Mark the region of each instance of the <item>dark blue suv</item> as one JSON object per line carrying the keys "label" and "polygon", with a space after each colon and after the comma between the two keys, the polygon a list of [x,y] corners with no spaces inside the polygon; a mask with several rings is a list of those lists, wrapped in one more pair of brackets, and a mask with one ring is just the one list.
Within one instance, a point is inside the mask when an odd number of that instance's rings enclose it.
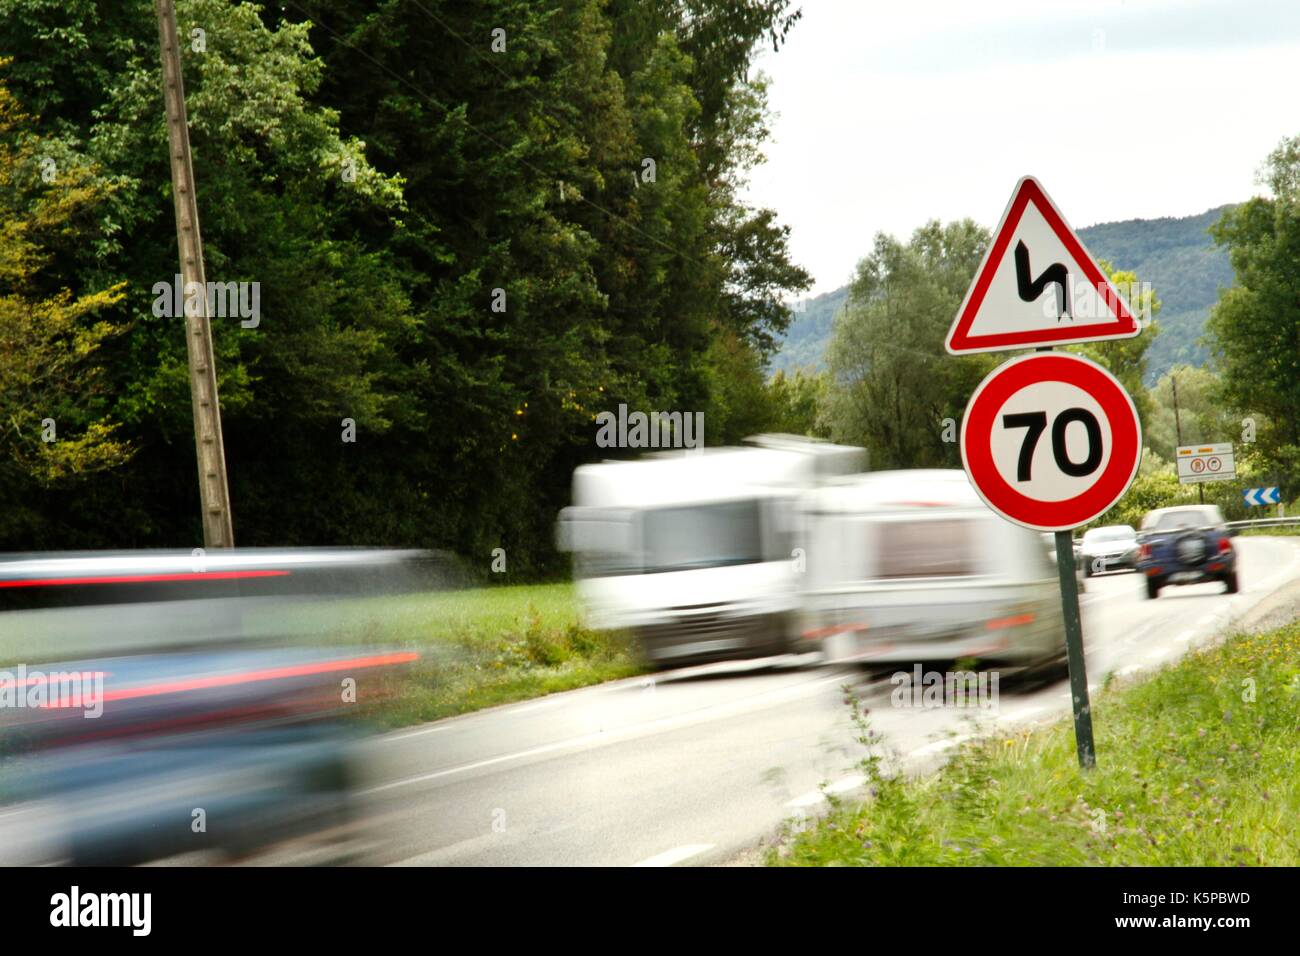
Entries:
{"label": "dark blue suv", "polygon": [[1163,586],[1173,584],[1190,584],[1216,580],[1224,583],[1226,593],[1238,593],[1239,587],[1235,550],[1231,540],[1235,533],[1227,527],[1219,508],[1213,505],[1187,505],[1154,510],[1144,517],[1138,536],[1139,547],[1138,570],[1145,578],[1147,598],[1155,598]]}

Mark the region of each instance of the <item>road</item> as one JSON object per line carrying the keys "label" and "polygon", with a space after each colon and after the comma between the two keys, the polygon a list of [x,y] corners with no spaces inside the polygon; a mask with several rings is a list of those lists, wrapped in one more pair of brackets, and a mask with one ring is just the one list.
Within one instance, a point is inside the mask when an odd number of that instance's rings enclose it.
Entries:
{"label": "road", "polygon": [[[858,673],[784,659],[773,663],[695,668],[609,684],[456,718],[379,738],[371,743],[374,777],[367,791],[388,835],[400,841],[390,861],[410,865],[695,865],[734,861],[798,815],[815,812],[824,799],[820,788],[848,794],[862,783],[852,770],[863,751],[856,743],[842,688],[855,684],[866,696],[873,727],[910,767],[936,763],[962,734],[1057,718],[1070,708],[1065,684],[1001,691],[996,709],[980,711],[978,727],[970,709],[911,710],[891,707],[888,684],[867,686]],[[1219,634],[1279,588],[1300,577],[1300,538],[1238,538],[1242,593],[1226,596],[1218,583],[1167,589],[1157,601],[1145,600],[1138,575],[1123,572],[1090,579],[1082,601],[1089,680],[1096,690],[1109,673],[1125,675],[1173,661],[1188,649]]]}

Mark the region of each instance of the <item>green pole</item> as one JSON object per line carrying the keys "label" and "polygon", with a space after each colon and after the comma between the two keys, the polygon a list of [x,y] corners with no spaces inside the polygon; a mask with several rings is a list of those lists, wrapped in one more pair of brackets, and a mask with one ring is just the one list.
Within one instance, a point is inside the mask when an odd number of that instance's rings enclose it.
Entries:
{"label": "green pole", "polygon": [[1062,600],[1077,755],[1081,768],[1086,770],[1095,768],[1096,763],[1087,676],[1084,655],[1075,562],[1071,531],[1057,531],[1055,535],[1056,557]]}

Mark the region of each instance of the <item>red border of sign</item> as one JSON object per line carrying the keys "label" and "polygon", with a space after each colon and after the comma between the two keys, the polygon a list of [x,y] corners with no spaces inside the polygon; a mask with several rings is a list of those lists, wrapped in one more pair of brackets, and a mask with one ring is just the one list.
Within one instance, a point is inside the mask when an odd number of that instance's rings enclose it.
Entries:
{"label": "red border of sign", "polygon": [[[1110,372],[1091,360],[1064,353],[1026,355],[1009,361],[989,373],[972,394],[964,414],[960,438],[962,460],[973,487],[989,507],[1012,522],[1040,531],[1070,530],[1088,522],[1105,512],[1124,494],[1136,474],[1141,458],[1141,427],[1132,399]],[[1107,418],[1112,435],[1111,452],[1098,480],[1086,491],[1073,498],[1057,501],[1041,501],[1018,492],[1000,475],[993,461],[990,440],[997,412],[1013,394],[1030,385],[1045,381],[1061,381],[1085,390],[1098,402]],[[971,435],[980,438],[973,445]]]}
{"label": "red border of sign", "polygon": [[[1031,175],[1020,179],[995,234],[994,239],[979,268],[946,339],[945,347],[949,353],[958,354],[1134,337],[1141,331],[1124,301],[1102,272],[1041,186]],[[1034,203],[1073,259],[1078,268],[1095,288],[1108,290],[1101,298],[1115,315],[1115,322],[1080,326],[1061,326],[1034,331],[1012,332],[975,336],[968,334],[1025,209],[1030,202]]]}

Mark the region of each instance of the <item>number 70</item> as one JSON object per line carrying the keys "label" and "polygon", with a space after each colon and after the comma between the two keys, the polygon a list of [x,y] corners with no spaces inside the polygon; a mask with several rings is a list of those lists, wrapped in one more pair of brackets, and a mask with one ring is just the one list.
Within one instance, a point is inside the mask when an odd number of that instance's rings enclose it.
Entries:
{"label": "number 70", "polygon": [[[1073,407],[1064,410],[1057,415],[1052,423],[1051,438],[1053,457],[1060,471],[1072,477],[1081,477],[1093,473],[1101,463],[1102,455],[1101,428],[1093,412],[1080,407]],[[1047,412],[1038,411],[1002,415],[1002,424],[1006,429],[1023,428],[1027,429],[1019,454],[1017,468],[1017,481],[1031,481],[1031,467],[1037,444],[1048,424]],[[1077,463],[1070,459],[1066,443],[1066,431],[1069,425],[1076,422],[1084,425],[1088,439],[1088,454],[1082,462]]]}

